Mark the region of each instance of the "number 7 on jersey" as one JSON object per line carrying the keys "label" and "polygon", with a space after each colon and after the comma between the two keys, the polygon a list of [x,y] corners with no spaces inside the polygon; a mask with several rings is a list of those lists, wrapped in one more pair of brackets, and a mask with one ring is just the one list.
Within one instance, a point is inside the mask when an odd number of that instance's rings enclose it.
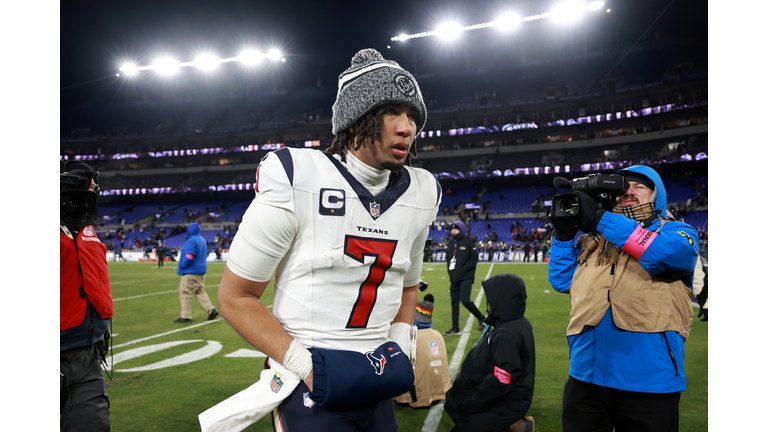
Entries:
{"label": "number 7 on jersey", "polygon": [[359,292],[348,321],[346,328],[365,328],[376,301],[378,288],[383,281],[387,270],[391,267],[397,240],[386,240],[351,236],[347,235],[345,239],[344,254],[363,264],[366,256],[374,257],[374,261],[371,265],[368,276],[360,286]]}

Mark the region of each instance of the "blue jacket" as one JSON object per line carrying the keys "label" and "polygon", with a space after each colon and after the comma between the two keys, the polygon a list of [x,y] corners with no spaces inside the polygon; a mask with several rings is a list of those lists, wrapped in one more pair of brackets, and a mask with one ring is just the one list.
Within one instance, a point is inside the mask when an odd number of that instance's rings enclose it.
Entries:
{"label": "blue jacket", "polygon": [[[207,243],[204,238],[200,235],[200,225],[197,223],[191,223],[188,227],[187,240],[182,248],[177,273],[179,275],[191,274],[202,275],[206,274],[207,268],[207,264],[206,260],[208,255],[208,250]],[[187,253],[195,256],[191,259],[187,258]]]}
{"label": "blue jacket", "polygon": [[[647,333],[631,332],[619,329],[614,323],[610,307],[598,325],[579,334],[568,337],[571,363],[569,374],[576,379],[597,385],[630,391],[654,393],[668,393],[686,390],[684,366],[684,338],[676,332]],[[670,221],[665,224],[639,259],[642,268],[653,276],[666,272],[686,273],[694,271],[699,249],[699,240],[696,230],[689,225],[681,222]],[[569,293],[573,277],[577,267],[576,259],[579,251],[572,241],[564,242],[553,239],[550,251],[549,280],[554,289],[562,293]],[[621,249],[640,223],[621,215],[605,212],[596,228],[607,240]],[[633,172],[643,174],[652,180],[656,187],[655,207],[659,213],[666,216],[666,191],[659,175],[651,167],[637,165],[619,171],[618,175]],[[654,231],[659,229],[660,223],[658,219],[646,229]],[[692,280],[692,276],[684,281],[690,288]]]}

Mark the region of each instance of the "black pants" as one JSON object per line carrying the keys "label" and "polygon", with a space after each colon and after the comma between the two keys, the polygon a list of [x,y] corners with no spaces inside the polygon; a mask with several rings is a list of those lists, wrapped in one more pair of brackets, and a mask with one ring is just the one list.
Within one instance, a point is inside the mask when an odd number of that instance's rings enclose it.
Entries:
{"label": "black pants", "polygon": [[610,432],[614,431],[619,432],[677,432],[679,428],[679,403],[681,392],[667,393],[647,393],[626,391],[595,385],[577,380],[569,376],[564,389],[562,418],[563,432]]}
{"label": "black pants", "polygon": [[480,321],[484,316],[470,299],[470,296],[473,283],[472,281],[457,281],[451,283],[450,290],[452,313],[452,329],[460,329],[459,324],[459,302]]}
{"label": "black pants", "polygon": [[110,431],[109,402],[106,383],[101,369],[100,358],[94,345],[83,351],[75,358],[70,359],[62,357],[60,361],[60,428],[62,432],[71,432],[75,431],[92,432]]}
{"label": "black pants", "polygon": [[297,388],[272,412],[273,430],[279,432],[311,431],[322,432],[396,432],[398,428],[398,423],[396,419],[393,399],[387,399],[367,407],[344,410],[327,410],[313,404],[309,398],[309,390],[304,382],[300,382]]}

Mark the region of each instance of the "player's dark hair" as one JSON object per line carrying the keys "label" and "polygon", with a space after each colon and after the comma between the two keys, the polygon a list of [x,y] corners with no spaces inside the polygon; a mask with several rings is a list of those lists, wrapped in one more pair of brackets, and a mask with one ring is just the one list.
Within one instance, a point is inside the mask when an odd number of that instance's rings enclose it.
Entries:
{"label": "player's dark hair", "polygon": [[[383,115],[388,107],[386,105],[381,107],[377,111],[372,110],[367,113],[351,127],[356,133],[352,133],[347,129],[341,131],[335,136],[331,145],[326,151],[332,154],[339,154],[342,162],[346,162],[345,149],[350,145],[355,150],[359,150],[364,143],[368,140],[372,143],[376,140],[380,140]],[[410,167],[411,163],[411,158],[417,156],[416,141],[414,140],[410,147],[408,155],[406,156],[405,165]],[[356,137],[355,142],[351,142],[353,137]]]}

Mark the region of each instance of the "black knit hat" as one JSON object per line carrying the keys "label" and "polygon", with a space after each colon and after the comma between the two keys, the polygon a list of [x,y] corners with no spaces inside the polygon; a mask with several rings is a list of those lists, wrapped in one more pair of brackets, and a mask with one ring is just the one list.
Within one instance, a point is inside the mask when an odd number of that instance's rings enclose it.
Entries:
{"label": "black knit hat", "polygon": [[405,103],[415,108],[418,113],[417,126],[417,133],[421,131],[425,124],[427,116],[427,111],[418,85],[413,76],[396,62],[389,60],[385,60],[377,50],[369,48],[360,51],[351,59],[352,66],[342,73],[339,77],[339,86],[336,100],[332,108],[332,131],[334,135],[348,128],[372,109],[390,103]]}
{"label": "black knit hat", "polygon": [[434,298],[431,294],[427,294],[422,301],[418,302],[415,323],[416,326],[422,328],[431,327],[432,323],[432,317],[434,305]]}

